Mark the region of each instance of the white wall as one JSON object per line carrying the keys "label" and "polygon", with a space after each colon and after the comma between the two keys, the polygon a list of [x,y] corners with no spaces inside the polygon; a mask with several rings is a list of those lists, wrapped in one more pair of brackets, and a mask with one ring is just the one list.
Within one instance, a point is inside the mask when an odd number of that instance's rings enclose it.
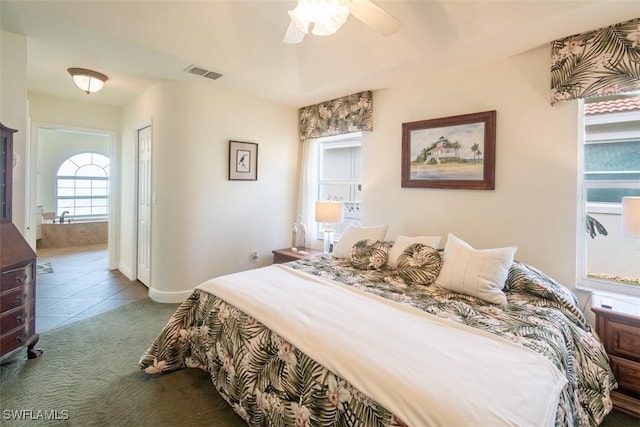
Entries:
{"label": "white wall", "polygon": [[[569,287],[574,287],[576,276],[576,236],[578,137],[578,106],[576,101],[549,106],[549,46],[545,46],[505,60],[455,71],[421,80],[399,84],[374,93],[374,131],[366,136],[363,151],[364,224],[389,223],[388,238],[394,238],[399,234],[446,235],[451,232],[478,248],[518,245],[516,258],[540,268]],[[496,182],[494,191],[401,188],[401,123],[497,109]]]}
{"label": "white wall", "polygon": [[[271,250],[286,246],[295,216],[297,163],[298,153],[296,109],[217,88],[213,82],[191,83],[162,82],[154,86],[123,109],[122,121],[122,183],[135,183],[136,125],[146,121],[152,121],[152,192],[157,195],[157,204],[152,206],[152,263],[150,295],[158,301],[181,301],[196,285],[215,276],[269,264],[272,260]],[[258,181],[228,181],[228,149],[229,139],[258,143]],[[135,235],[135,187],[126,185],[122,188],[121,270],[135,273],[134,239]],[[260,259],[256,264],[249,263],[252,250],[258,251]]]}
{"label": "white wall", "polygon": [[[19,130],[13,136],[13,145],[14,153],[17,159],[17,163],[13,171],[13,209],[12,220],[18,230],[27,238],[29,234],[27,226],[25,207],[26,189],[29,184],[27,179],[28,169],[25,161],[28,148],[27,144],[29,132],[27,119],[26,78],[27,54],[27,38],[21,35],[0,31],[0,120],[5,126]],[[33,233],[35,237],[35,228],[33,228]]]}
{"label": "white wall", "polygon": [[70,128],[91,129],[113,132],[118,132],[120,128],[120,120],[121,108],[112,106],[103,105],[88,101],[87,102],[55,97],[42,94],[29,92],[28,96],[29,100],[29,112],[31,121],[50,124],[63,125]]}

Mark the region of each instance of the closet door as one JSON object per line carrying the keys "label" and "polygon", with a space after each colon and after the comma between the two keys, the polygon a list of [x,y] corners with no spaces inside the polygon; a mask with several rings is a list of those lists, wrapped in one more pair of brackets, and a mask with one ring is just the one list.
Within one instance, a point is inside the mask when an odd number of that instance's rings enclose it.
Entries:
{"label": "closet door", "polygon": [[136,275],[137,279],[148,287],[150,286],[151,253],[151,161],[152,137],[151,126],[138,130],[138,202],[137,235],[137,271]]}

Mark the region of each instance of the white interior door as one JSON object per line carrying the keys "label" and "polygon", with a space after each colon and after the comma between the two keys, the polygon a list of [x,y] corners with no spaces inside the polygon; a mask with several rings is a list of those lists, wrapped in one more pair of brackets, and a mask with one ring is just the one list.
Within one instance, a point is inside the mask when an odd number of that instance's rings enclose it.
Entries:
{"label": "white interior door", "polygon": [[138,185],[137,242],[137,272],[136,276],[138,280],[147,286],[150,286],[151,253],[150,255],[151,243],[151,160],[152,138],[151,126],[149,126],[138,130]]}

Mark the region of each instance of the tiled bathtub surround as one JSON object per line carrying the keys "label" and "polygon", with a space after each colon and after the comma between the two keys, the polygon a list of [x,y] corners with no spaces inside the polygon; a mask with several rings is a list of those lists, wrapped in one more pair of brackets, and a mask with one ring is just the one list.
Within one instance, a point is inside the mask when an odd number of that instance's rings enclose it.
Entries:
{"label": "tiled bathtub surround", "polygon": [[45,221],[42,225],[42,238],[37,241],[37,248],[62,248],[74,246],[102,244],[106,244],[108,240],[108,221],[84,222],[73,222],[61,224],[57,223],[52,223]]}

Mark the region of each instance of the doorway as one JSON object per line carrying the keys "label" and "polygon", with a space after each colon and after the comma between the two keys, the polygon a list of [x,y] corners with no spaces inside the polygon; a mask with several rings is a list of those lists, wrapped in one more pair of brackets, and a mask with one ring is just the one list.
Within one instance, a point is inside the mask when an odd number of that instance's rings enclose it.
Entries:
{"label": "doorway", "polygon": [[[114,195],[116,188],[113,178],[115,145],[115,133],[107,131],[48,124],[34,123],[32,127],[33,142],[30,148],[30,161],[31,165],[29,175],[31,182],[27,210],[31,232],[27,239],[34,249],[46,247],[70,247],[97,244],[104,244],[107,256],[105,262],[110,270],[116,268],[114,244]],[[64,188],[65,179],[59,175],[62,164],[69,164],[69,160],[81,170],[82,165],[77,163],[78,155],[82,158],[106,158],[109,164],[104,167],[105,176],[95,181],[76,179],[71,188]],[[64,209],[65,203],[72,203],[77,209]],[[95,195],[90,199],[82,199],[84,194]],[[70,197],[64,200],[70,194],[77,194],[77,201]],[[100,206],[98,209],[87,210],[87,206]],[[76,235],[80,236],[80,240],[74,240]],[[66,211],[72,211],[76,215],[71,215]],[[68,184],[74,180],[65,180]],[[95,153],[95,155],[85,154],[80,153]]]}

